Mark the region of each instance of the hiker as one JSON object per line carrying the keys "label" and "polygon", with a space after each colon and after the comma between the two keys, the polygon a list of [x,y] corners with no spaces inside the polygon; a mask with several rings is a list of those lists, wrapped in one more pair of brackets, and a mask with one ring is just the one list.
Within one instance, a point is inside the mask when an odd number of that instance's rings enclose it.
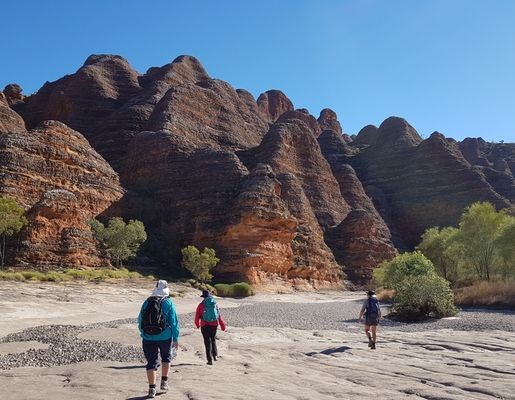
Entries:
{"label": "hiker", "polygon": [[369,341],[368,346],[372,349],[376,349],[376,341],[377,327],[379,323],[381,316],[381,312],[378,300],[374,291],[370,289],[367,293],[367,298],[364,302],[362,307],[358,319],[359,323],[365,315],[365,332],[367,336]]}
{"label": "hiker", "polygon": [[143,303],[138,318],[138,325],[142,340],[143,351],[147,362],[146,369],[149,388],[148,398],[153,398],[157,395],[156,384],[156,372],[159,367],[158,354],[160,353],[162,369],[161,381],[160,386],[161,391],[167,391],[169,387],[168,384],[168,376],[172,354],[172,347],[176,352],[178,348],[179,324],[175,308],[170,296],[167,280],[159,280],[156,285],[149,298]]}
{"label": "hiker", "polygon": [[201,296],[205,299],[197,306],[195,318],[195,324],[198,330],[199,326],[203,336],[205,346],[208,365],[213,365],[213,361],[217,361],[218,351],[217,353],[216,338],[217,326],[220,325],[222,331],[225,331],[226,327],[221,315],[219,308],[214,298],[207,290],[203,290]]}

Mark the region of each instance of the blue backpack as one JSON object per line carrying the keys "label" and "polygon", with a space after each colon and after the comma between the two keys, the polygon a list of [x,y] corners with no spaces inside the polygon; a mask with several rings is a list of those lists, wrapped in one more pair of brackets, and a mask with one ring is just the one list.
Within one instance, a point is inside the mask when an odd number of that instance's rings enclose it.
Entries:
{"label": "blue backpack", "polygon": [[219,316],[218,310],[216,306],[216,302],[214,298],[210,296],[205,298],[203,302],[204,304],[204,311],[202,316],[202,320],[206,322],[214,322],[218,320]]}
{"label": "blue backpack", "polygon": [[379,315],[380,309],[379,307],[379,303],[378,299],[374,297],[370,297],[368,300],[367,308],[365,314],[368,318],[377,318]]}

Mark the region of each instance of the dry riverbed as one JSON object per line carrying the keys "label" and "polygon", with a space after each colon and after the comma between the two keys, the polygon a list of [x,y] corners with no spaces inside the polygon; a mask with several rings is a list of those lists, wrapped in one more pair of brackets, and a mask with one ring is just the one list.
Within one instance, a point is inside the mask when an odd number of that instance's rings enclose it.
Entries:
{"label": "dry riverbed", "polygon": [[[191,400],[230,399],[296,400],[355,399],[515,399],[515,313],[466,309],[455,318],[413,325],[385,322],[381,329],[377,350],[369,350],[355,318],[361,303],[361,294],[336,292],[322,293],[262,294],[243,300],[218,300],[229,329],[218,334],[220,358],[212,367],[205,364],[201,334],[192,326],[192,314],[199,299],[197,291],[181,286],[174,286],[173,291],[180,294],[174,301],[180,314],[182,328],[179,354],[171,369],[171,390],[158,398]],[[150,281],[86,284],[76,283],[61,284],[0,282],[0,399],[144,399],[147,389],[139,336],[134,322],[141,304],[153,287]]]}

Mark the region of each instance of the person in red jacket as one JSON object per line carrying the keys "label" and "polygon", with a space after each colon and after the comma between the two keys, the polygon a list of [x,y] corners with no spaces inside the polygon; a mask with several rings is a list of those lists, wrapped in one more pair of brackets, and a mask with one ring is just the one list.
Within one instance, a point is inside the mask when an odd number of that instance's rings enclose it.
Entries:
{"label": "person in red jacket", "polygon": [[216,361],[218,356],[216,342],[216,331],[219,324],[223,332],[227,328],[222,318],[219,308],[215,300],[207,290],[203,290],[201,297],[205,298],[197,307],[195,317],[195,324],[197,328],[200,328],[202,333],[206,350],[207,362],[208,366],[213,364],[213,360]]}

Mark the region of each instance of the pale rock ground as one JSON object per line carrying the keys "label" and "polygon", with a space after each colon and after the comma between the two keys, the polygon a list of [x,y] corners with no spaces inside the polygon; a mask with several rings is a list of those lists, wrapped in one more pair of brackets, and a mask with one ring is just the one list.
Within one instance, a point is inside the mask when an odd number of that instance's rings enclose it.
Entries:
{"label": "pale rock ground", "polygon": [[[402,332],[384,328],[376,351],[368,350],[359,326],[345,331],[230,327],[218,335],[220,359],[212,367],[205,364],[203,345],[200,333],[191,327],[190,320],[181,333],[179,355],[172,365],[169,392],[157,397],[163,399],[206,400],[214,399],[272,400],[385,399],[515,399],[515,332],[441,330],[417,332]],[[52,324],[85,324],[135,317],[153,285],[144,281],[135,283],[68,284],[17,283],[0,282],[0,337],[29,327]],[[48,368],[26,367],[0,371],[0,399],[50,399],[54,400],[77,399],[144,399],[147,389],[143,362],[124,363],[106,361],[81,363]],[[319,293],[261,294],[246,300],[218,300],[222,309],[263,302],[309,303],[357,300],[361,294],[337,292]],[[140,341],[135,324],[122,324],[114,328],[102,328],[81,333],[80,338],[113,341],[122,344],[140,346]],[[193,312],[198,301],[198,292],[182,287],[173,287],[183,293],[174,300],[180,314]],[[0,343],[0,355],[47,346],[36,342]]]}

